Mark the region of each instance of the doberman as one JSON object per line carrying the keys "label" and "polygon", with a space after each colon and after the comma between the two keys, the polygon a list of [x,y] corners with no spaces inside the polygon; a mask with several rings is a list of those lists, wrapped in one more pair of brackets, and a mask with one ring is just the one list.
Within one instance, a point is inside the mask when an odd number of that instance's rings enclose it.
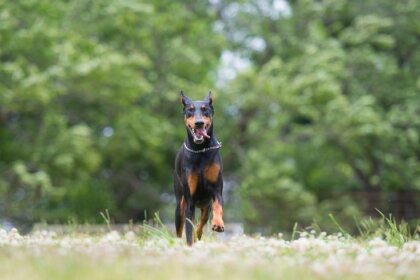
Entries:
{"label": "doberman", "polygon": [[200,241],[202,235],[203,229],[208,220],[211,209],[213,213],[212,222],[212,230],[218,232],[224,232],[223,211],[223,200],[222,193],[223,189],[222,168],[222,162],[219,150],[222,146],[217,140],[213,132],[213,116],[214,112],[213,103],[213,98],[210,91],[204,101],[192,101],[181,91],[180,95],[183,106],[184,118],[187,134],[184,142],[177,154],[175,162],[174,181],[174,190],[176,198],[175,224],[177,237],[181,238],[185,223],[185,228],[187,244],[191,246],[194,241],[193,225],[195,213],[195,208],[201,208],[201,214],[200,221],[197,227],[196,236]]}

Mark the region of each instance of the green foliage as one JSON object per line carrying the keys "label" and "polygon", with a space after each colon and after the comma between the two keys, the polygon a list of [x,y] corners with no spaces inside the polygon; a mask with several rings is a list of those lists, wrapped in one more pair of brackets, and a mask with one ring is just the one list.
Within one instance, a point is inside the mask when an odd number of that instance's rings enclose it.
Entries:
{"label": "green foliage", "polygon": [[[252,67],[238,76],[229,86],[229,104],[234,104],[237,113],[232,121],[241,130],[225,136],[224,142],[239,143],[240,147],[232,150],[237,156],[237,166],[245,162],[241,168],[243,179],[240,194],[245,203],[244,214],[246,222],[275,231],[287,228],[296,220],[304,224],[312,218],[323,227],[328,227],[327,214],[331,212],[346,224],[352,223],[353,218],[362,215],[356,204],[345,197],[335,200],[327,195],[348,190],[375,191],[420,190],[419,125],[420,100],[418,79],[420,58],[416,42],[418,35],[413,20],[418,15],[420,8],[418,1],[391,2],[387,1],[302,1],[289,1],[291,10],[290,14],[279,13],[275,16],[264,8],[272,5],[271,1],[248,1],[238,8],[234,17],[225,19],[226,29],[234,49],[252,62]],[[251,49],[247,42],[256,38],[264,42],[264,48]],[[234,34],[236,30],[241,30],[241,40]],[[280,215],[285,208],[286,217]],[[292,199],[290,193],[298,193]]]}
{"label": "green foliage", "polygon": [[216,67],[224,42],[223,37],[213,31],[211,23],[215,16],[208,4],[161,1],[150,3],[129,0],[125,1],[0,1],[0,153],[0,217],[25,222],[40,220],[51,222],[66,222],[69,218],[82,222],[101,222],[100,212],[109,208],[117,221],[141,220],[145,209],[152,213],[161,207],[161,192],[170,192],[170,181],[173,158],[178,144],[182,142],[182,119],[177,101],[177,93],[181,88],[205,93],[213,83],[211,73]]}
{"label": "green foliage", "polygon": [[[232,206],[249,229],[268,233],[292,228],[296,221],[305,226],[314,222],[327,229],[332,226],[327,213],[332,213],[345,229],[364,211],[347,191],[375,192],[420,190],[420,53],[418,49],[419,0],[392,1],[300,0],[287,2],[266,0],[222,1],[100,1],[10,1],[0,0],[0,217],[20,222],[65,222],[69,219],[81,222],[102,222],[99,213],[109,208],[115,222],[143,221],[145,212],[173,211],[171,181],[174,156],[185,134],[177,92],[182,89],[197,100],[216,85],[222,51],[228,50],[242,57],[250,66],[240,71],[234,79],[225,79],[216,92],[215,111],[216,132],[223,143],[224,172],[227,191],[235,196],[235,205],[227,195],[226,214]],[[411,205],[419,205],[413,195]],[[284,10],[274,8],[283,3]]]}
{"label": "green foliage", "polygon": [[[246,215],[248,225],[266,233],[275,232],[278,228],[288,229],[292,228],[294,221],[300,221],[304,223],[311,223],[311,215],[315,210],[315,205],[316,199],[310,192],[306,191],[296,179],[296,167],[294,162],[286,158],[288,157],[278,158],[284,152],[284,148],[279,150],[270,150],[268,154],[262,155],[258,151],[252,150],[249,152],[249,156],[244,168],[245,176],[240,189],[240,194],[244,200],[243,205],[243,211]],[[273,162],[279,162],[281,163],[273,167]]]}

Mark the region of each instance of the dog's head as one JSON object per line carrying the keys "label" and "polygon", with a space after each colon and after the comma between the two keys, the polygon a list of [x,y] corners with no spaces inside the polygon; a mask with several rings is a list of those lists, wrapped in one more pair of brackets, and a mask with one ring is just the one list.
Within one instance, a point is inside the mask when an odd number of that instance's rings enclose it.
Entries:
{"label": "dog's head", "polygon": [[180,95],[183,106],[185,124],[187,128],[188,133],[192,136],[194,143],[198,144],[202,144],[204,142],[205,138],[210,139],[214,111],[213,106],[213,97],[210,91],[203,101],[192,101],[181,91]]}

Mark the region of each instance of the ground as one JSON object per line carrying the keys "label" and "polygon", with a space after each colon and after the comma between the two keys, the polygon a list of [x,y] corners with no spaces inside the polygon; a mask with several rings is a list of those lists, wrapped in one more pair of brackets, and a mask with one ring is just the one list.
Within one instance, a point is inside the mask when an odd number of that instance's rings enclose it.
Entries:
{"label": "ground", "polygon": [[285,240],[282,236],[264,237],[237,236],[224,240],[208,234],[204,241],[196,242],[193,247],[186,246],[185,241],[177,239],[171,235],[157,230],[149,230],[147,235],[141,235],[135,231],[128,231],[124,233],[113,231],[95,235],[78,233],[59,235],[53,232],[41,231],[24,236],[20,235],[16,230],[6,231],[0,229],[0,279],[176,279],[335,279],[419,279],[420,271],[420,240],[413,240],[394,246],[379,237],[368,240],[362,240],[344,236],[340,234],[329,235],[325,233],[305,232],[292,241]]}

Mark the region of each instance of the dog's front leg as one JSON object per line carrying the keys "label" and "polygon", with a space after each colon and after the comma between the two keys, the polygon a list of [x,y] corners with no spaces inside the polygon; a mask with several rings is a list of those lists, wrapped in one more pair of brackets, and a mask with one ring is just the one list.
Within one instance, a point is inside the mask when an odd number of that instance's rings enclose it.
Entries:
{"label": "dog's front leg", "polygon": [[221,193],[216,193],[216,194],[213,199],[212,209],[213,211],[212,226],[212,230],[218,232],[222,232],[224,231],[223,212],[223,198]]}
{"label": "dog's front leg", "polygon": [[182,196],[181,200],[177,201],[177,204],[175,212],[175,224],[177,237],[180,238],[182,237],[182,234],[184,226],[185,220],[186,202],[184,196]]}
{"label": "dog's front leg", "polygon": [[198,174],[194,172],[186,172],[189,173],[187,177],[187,184],[188,190],[185,191],[189,194],[187,194],[187,203],[186,212],[185,216],[186,216],[185,228],[186,234],[187,244],[191,246],[193,244],[194,240],[194,230],[195,208],[195,204],[193,198],[198,186]]}
{"label": "dog's front leg", "polygon": [[193,202],[191,200],[188,204],[187,202],[186,213],[186,217],[185,228],[187,244],[190,246],[192,246],[194,241],[194,228],[195,210],[195,206]]}

